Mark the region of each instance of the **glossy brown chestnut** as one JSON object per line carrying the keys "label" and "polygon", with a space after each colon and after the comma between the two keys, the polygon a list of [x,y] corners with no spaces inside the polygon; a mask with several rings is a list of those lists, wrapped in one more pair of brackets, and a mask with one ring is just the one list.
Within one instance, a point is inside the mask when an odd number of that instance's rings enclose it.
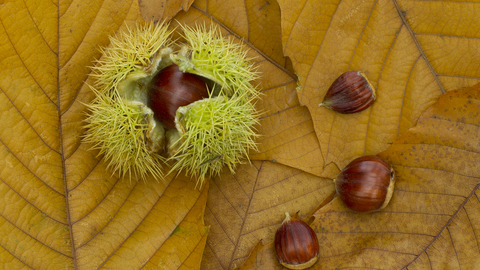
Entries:
{"label": "glossy brown chestnut", "polygon": [[393,168],[384,160],[377,156],[364,156],[354,160],[343,169],[334,181],[337,194],[349,209],[358,212],[369,212],[382,209],[387,206],[393,194],[395,179],[395,174]]}
{"label": "glossy brown chestnut", "polygon": [[295,217],[291,217],[289,213],[285,213],[286,217],[277,231],[275,235],[275,251],[278,259],[283,266],[290,269],[305,269],[312,266],[317,261],[319,252],[319,245],[317,237],[311,227],[301,220]]}
{"label": "glossy brown chestnut", "polygon": [[209,95],[206,85],[206,82],[199,76],[192,74],[182,72],[177,65],[170,65],[159,72],[151,81],[148,88],[148,100],[147,105],[154,111],[154,116],[168,128],[171,129],[175,128],[175,123],[174,121],[177,109],[182,106],[188,105],[194,102],[208,97]]}
{"label": "glossy brown chestnut", "polygon": [[332,84],[325,95],[323,102],[318,105],[320,106],[324,106],[339,113],[348,114],[359,112],[371,106],[376,97],[375,91],[366,77],[362,72],[356,71],[349,71],[339,76]]}

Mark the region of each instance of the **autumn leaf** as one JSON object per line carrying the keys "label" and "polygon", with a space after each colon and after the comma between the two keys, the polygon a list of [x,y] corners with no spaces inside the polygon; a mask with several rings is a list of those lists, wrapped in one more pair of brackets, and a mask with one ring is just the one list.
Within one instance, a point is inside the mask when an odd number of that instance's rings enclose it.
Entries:
{"label": "autumn leaf", "polygon": [[[110,175],[102,159],[82,141],[85,104],[93,98],[87,84],[92,84],[88,74],[94,59],[100,57],[98,47],[108,46],[108,37],[129,25],[142,20],[138,6],[135,2],[73,3],[69,6],[57,6],[44,2],[40,3],[42,12],[31,14],[33,10],[40,10],[37,6],[16,2],[9,2],[1,6],[3,45],[3,73],[1,122],[6,128],[2,133],[2,177],[3,189],[2,236],[3,240],[1,262],[7,268],[116,268],[199,268],[207,233],[202,221],[208,185],[201,191],[194,189],[194,182],[181,175],[161,182],[151,179],[145,182],[133,182]],[[272,87],[272,94],[290,91],[291,101],[280,106],[286,111],[290,105],[296,109],[299,121],[307,122],[307,128],[296,133],[306,134],[314,140],[310,118],[306,111],[298,106],[293,88],[295,81],[292,76],[279,68],[278,64],[267,60],[261,52],[252,50],[250,54],[257,59],[262,72],[283,76],[282,86],[262,81],[260,88]],[[177,21],[190,25],[203,21],[209,24],[211,20],[206,13],[197,8],[187,14],[183,13],[176,17]],[[291,162],[290,158],[284,155],[287,149],[279,139],[274,139],[272,144],[279,161]],[[22,30],[16,29],[17,17],[21,17]],[[176,4],[168,9],[169,14],[180,8]],[[272,156],[268,148],[264,148],[264,156]],[[265,43],[265,46],[277,46],[281,43]],[[301,138],[291,143],[301,145]],[[226,36],[234,33],[223,29]],[[302,161],[295,161],[294,165],[300,165]]]}
{"label": "autumn leaf", "polygon": [[[449,90],[472,85],[478,81],[478,70],[479,57],[476,51],[478,33],[470,26],[478,24],[478,16],[464,11],[478,8],[478,3],[451,3],[443,5],[436,2],[383,0],[377,1],[332,1],[278,0],[282,13],[282,40],[285,55],[290,57],[302,87],[298,92],[300,103],[308,108],[312,116],[316,134],[320,143],[325,164],[334,163],[341,168],[358,156],[372,154],[385,150],[396,137],[414,125],[417,119],[424,110],[436,101],[439,96]],[[364,72],[377,90],[377,100],[371,108],[354,115],[342,115],[318,106],[331,83],[341,74],[349,70],[358,70]]]}
{"label": "autumn leaf", "polygon": [[1,43],[0,122],[3,128],[0,134],[0,239],[0,269],[95,269],[99,268],[128,269],[178,269],[199,269],[208,231],[203,221],[208,189],[208,184],[201,190],[195,189],[196,182],[181,174],[175,177],[171,175],[163,181],[151,177],[144,182],[119,178],[107,170],[103,160],[82,141],[85,104],[93,98],[86,81],[91,83],[88,75],[94,59],[99,57],[99,47],[108,45],[108,37],[128,25],[142,22],[137,1],[116,1],[64,2],[38,1],[34,3],[19,1],[1,2],[0,9],[0,27]]}
{"label": "autumn leaf", "polygon": [[144,20],[147,21],[170,21],[180,10],[187,11],[194,1],[195,0],[179,0],[181,1],[175,0],[158,1],[152,0],[138,0],[140,11]]}
{"label": "autumn leaf", "polygon": [[[131,1],[47,2],[1,1],[0,6],[0,124],[0,198],[0,265],[7,269],[47,268],[188,269],[279,268],[270,242],[285,213],[299,211],[303,217],[315,212],[314,228],[328,246],[321,249],[324,262],[316,267],[344,264],[354,266],[362,262],[378,267],[379,260],[395,251],[400,255],[381,262],[382,267],[410,266],[422,269],[428,266],[450,269],[478,265],[478,188],[477,152],[475,121],[461,130],[459,123],[475,117],[475,106],[458,114],[454,120],[428,123],[427,109],[445,93],[478,82],[479,59],[477,53],[477,3],[379,0],[375,1],[239,1],[172,0],[164,1]],[[100,55],[98,48],[109,44],[108,36],[144,20],[158,21],[173,18],[172,25],[201,23],[219,25],[223,34],[246,44],[262,77],[256,82],[263,95],[257,106],[263,112],[258,130],[261,136],[258,141],[259,151],[250,155],[254,162],[239,167],[236,174],[223,173],[202,190],[196,190],[194,181],[181,175],[164,181],[133,182],[110,175],[100,157],[81,141],[85,106],[93,97],[88,88],[90,67]],[[326,207],[319,207],[333,191],[332,179],[345,164],[360,155],[378,153],[387,149],[382,155],[400,169],[398,186],[391,205],[371,219],[348,212],[336,199]],[[317,107],[330,84],[342,72],[355,69],[364,71],[377,89],[378,99],[369,110],[348,117]],[[362,228],[386,222],[386,215],[399,224],[405,224],[404,237],[397,233],[390,237],[382,230],[358,231]],[[416,170],[406,170],[412,160],[394,159],[402,154],[426,155],[425,165]],[[407,147],[410,143],[429,144],[414,150]],[[464,97],[454,98],[478,103],[478,98]],[[345,224],[345,220],[356,222],[358,228]],[[410,131],[425,126],[414,137]],[[352,250],[345,260],[343,250]],[[436,155],[424,150],[434,150],[439,149]],[[411,211],[399,214],[402,208]],[[425,220],[433,222],[422,227]],[[425,178],[432,169],[433,176]]]}
{"label": "autumn leaf", "polygon": [[324,180],[310,174],[276,163],[266,162],[255,162],[253,166],[242,166],[233,177],[224,175],[212,180],[207,203],[206,216],[206,222],[211,225],[209,236],[202,265],[202,269],[230,269],[241,265],[252,249],[261,239],[267,238],[274,234],[280,221],[285,218],[284,213],[289,212],[293,213],[297,211],[299,206],[308,211],[313,211],[319,203],[334,190],[332,182]]}
{"label": "autumn leaf", "polygon": [[[449,41],[438,47],[435,40],[454,28],[446,29],[434,24],[437,19],[445,23],[449,17],[445,15],[448,7],[450,16],[462,17],[462,4],[442,6],[429,3],[412,1],[371,1],[363,2],[279,1],[281,12],[282,40],[284,53],[291,58],[295,72],[299,75],[301,87],[298,92],[299,101],[292,102],[291,95],[294,85],[289,85],[289,90],[279,98],[281,87],[271,96],[267,95],[261,105],[273,109],[262,120],[261,132],[268,135],[261,139],[261,153],[252,155],[253,159],[274,161],[331,179],[320,178],[316,180],[328,184],[340,169],[357,156],[378,153],[388,148],[399,135],[415,125],[420,115],[444,93],[453,89],[471,85],[478,81],[478,57],[473,50],[463,50],[463,55],[468,55],[462,64],[453,58],[452,42],[467,47],[474,39],[464,39],[475,33],[462,30],[461,34],[449,33]],[[264,246],[253,241],[243,242],[239,241],[251,231],[248,227],[234,227],[234,237],[224,232],[233,230],[223,218],[231,215],[233,206],[212,203],[207,206],[207,212],[219,213],[206,216],[207,224],[212,224],[212,233],[207,241],[203,269],[232,269],[246,259],[243,245],[248,245],[254,254]],[[339,115],[318,106],[329,85],[340,73],[354,69],[363,70],[374,83],[379,97],[372,108],[359,114],[347,116]],[[302,140],[310,136],[295,136],[299,130],[307,130],[311,134],[310,119],[295,120],[304,113],[293,113],[299,104],[305,105],[312,115],[315,135],[320,143],[320,148],[315,140]],[[256,230],[263,232],[263,242],[267,245],[266,252],[272,255],[271,246],[267,244],[272,238],[272,227],[278,227],[283,218],[284,206],[277,215],[276,221],[271,220]],[[232,16],[255,16],[242,7],[236,6],[237,13],[215,17],[232,28]],[[251,267],[261,269],[275,266],[262,257],[255,257]],[[291,211],[301,210],[304,216],[316,208],[298,201],[297,208]],[[208,5],[202,6],[202,10],[217,10],[230,4],[213,2],[216,8],[212,7]],[[226,204],[230,204],[230,197],[233,192],[226,189],[220,194]],[[250,221],[248,212],[236,214],[248,225]],[[271,204],[265,203],[268,207],[282,208],[282,203],[273,199]],[[301,198],[304,194],[291,191],[288,195],[294,198]],[[476,16],[468,14],[466,21],[474,22]],[[276,198],[276,189],[272,188],[269,196]],[[460,70],[452,70],[448,65],[460,66]],[[292,143],[292,138],[301,139],[298,144]],[[249,181],[261,182],[265,179],[257,178]],[[293,105],[275,106],[289,102]],[[246,262],[241,269],[249,269]],[[444,62],[442,55],[450,56]],[[470,65],[475,67],[470,69],[462,68]],[[423,20],[416,19],[420,14]],[[269,82],[267,75],[263,80]],[[283,76],[289,76],[285,70]],[[230,260],[223,258],[230,255]]]}
{"label": "autumn leaf", "polygon": [[[390,147],[379,155],[384,158],[393,166],[397,176],[395,192],[389,206],[380,212],[361,214],[347,209],[337,197],[314,214],[315,219],[311,226],[317,234],[320,246],[319,262],[312,269],[358,268],[421,269],[476,269],[478,263],[480,242],[477,236],[480,232],[480,178],[478,165],[480,160],[480,147],[478,140],[480,117],[480,83],[470,88],[452,91],[443,96],[418,119],[418,124],[398,137]],[[257,244],[241,269],[266,269],[281,268],[274,254],[272,241],[274,232],[270,232]]]}
{"label": "autumn leaf", "polygon": [[[405,228],[398,225],[400,234],[414,232],[420,236],[414,241],[409,241],[410,237],[403,237],[402,241],[416,243],[420,248],[411,249],[407,254],[396,256],[401,265],[406,262],[405,267],[409,267],[422,269],[427,267],[443,269],[473,269],[479,256],[478,247],[480,243],[476,235],[480,232],[479,175],[479,144],[476,138],[480,121],[480,83],[470,88],[452,91],[441,97],[437,103],[422,114],[416,127],[403,134],[385,151],[381,153],[396,169],[400,175],[397,184],[395,201],[390,211],[412,216],[404,219]],[[413,224],[424,224],[411,230]],[[425,242],[429,245],[420,245]]]}
{"label": "autumn leaf", "polygon": [[194,7],[208,15],[218,23],[225,26],[234,34],[244,39],[255,48],[260,53],[267,56],[270,61],[284,67],[288,66],[282,52],[280,16],[280,8],[275,1],[244,0],[212,1],[198,0],[194,2]]}

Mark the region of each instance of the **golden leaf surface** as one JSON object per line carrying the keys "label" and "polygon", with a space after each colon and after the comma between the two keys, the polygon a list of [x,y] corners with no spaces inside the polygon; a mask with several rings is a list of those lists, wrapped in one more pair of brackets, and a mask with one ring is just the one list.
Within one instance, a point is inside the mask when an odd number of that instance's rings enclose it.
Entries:
{"label": "golden leaf surface", "polygon": [[[257,140],[259,151],[251,153],[250,158],[254,160],[269,160],[297,168],[307,172],[319,175],[324,171],[324,165],[318,141],[315,135],[311,117],[305,107],[300,106],[295,89],[297,85],[296,76],[290,72],[282,65],[287,65],[280,51],[271,47],[281,45],[279,22],[279,9],[276,3],[261,1],[248,1],[244,4],[240,4],[235,1],[205,1],[201,0],[195,2],[189,13],[198,12],[199,16],[195,21],[208,23],[212,21],[222,26],[226,34],[242,40],[250,49],[249,57],[252,57],[257,66],[261,78],[255,83],[263,94],[258,103],[258,107],[262,114],[258,131],[261,137]],[[238,19],[232,21],[232,16]],[[194,23],[190,19],[188,23]],[[271,25],[276,23],[277,27]]]}
{"label": "golden leaf surface", "polygon": [[270,59],[284,68],[287,64],[282,52],[280,15],[280,7],[276,1],[244,0],[231,0],[227,1],[221,0],[196,0],[194,6],[215,19],[219,23],[225,26],[238,36],[241,37],[251,44]]}
{"label": "golden leaf surface", "polygon": [[[94,59],[100,57],[99,47],[109,45],[108,37],[128,25],[143,21],[137,1],[61,1],[57,3],[50,1],[1,1],[0,6],[0,121],[2,128],[0,138],[0,269],[96,269],[100,268],[119,269],[199,269],[208,231],[203,220],[208,191],[208,184],[201,190],[195,189],[195,181],[182,175],[170,176],[163,181],[151,178],[145,182],[118,178],[106,170],[104,162],[82,142],[85,104],[93,98],[86,82]],[[182,1],[169,1],[176,4]]]}
{"label": "golden leaf surface", "polygon": [[[278,1],[213,1],[197,0],[187,13],[181,12],[177,19],[189,25],[202,21],[221,25],[223,33],[245,41],[263,77],[258,84],[264,95],[258,106],[264,111],[260,126],[259,152],[251,154],[254,166],[241,166],[236,175],[226,174],[210,182],[205,220],[210,227],[208,241],[202,218],[207,188],[196,192],[185,177],[160,183],[151,181],[134,185],[112,177],[104,171],[104,164],[81,142],[84,103],[92,98],[85,83],[93,59],[99,57],[98,47],[108,45],[108,36],[145,16],[157,19],[171,16],[193,1],[170,1],[156,13],[146,13],[155,2],[130,1],[6,2],[0,2],[0,64],[0,122],[4,128],[0,132],[0,194],[3,201],[0,205],[1,265],[8,269],[35,268],[90,268],[93,264],[113,268],[135,268],[198,269],[205,244],[202,269],[230,269],[247,261],[243,267],[264,269],[281,267],[271,260],[271,245],[258,244],[261,237],[267,244],[283,219],[283,213],[300,211],[303,216],[315,210],[333,189],[331,178],[354,157],[364,154],[375,154],[386,149],[397,136],[415,125],[422,112],[437,100],[441,93],[478,82],[479,59],[475,51],[478,35],[475,11],[479,4],[472,2],[451,2],[447,4],[419,1]],[[409,268],[423,269],[430,261],[432,251],[442,270],[444,258],[438,255],[445,251],[450,255],[466,246],[468,252],[457,256],[463,269],[476,264],[469,249],[473,242],[464,240],[480,234],[476,227],[468,232],[468,218],[478,219],[478,191],[469,178],[465,188],[460,180],[452,194],[435,198],[435,191],[426,200],[436,210],[425,215],[450,215],[452,221],[419,253]],[[354,69],[364,69],[380,95],[373,107],[350,118],[317,107],[331,82],[342,72]],[[354,243],[367,249],[377,242],[387,243],[379,231]],[[303,88],[296,92],[296,78],[282,52],[290,58]],[[317,213],[328,210],[346,212],[336,201]],[[374,263],[375,256],[362,257],[361,251],[355,257]],[[449,197],[464,197],[464,208]],[[422,183],[424,170],[411,178]],[[174,222],[157,224],[166,215]],[[246,257],[254,247],[258,257]],[[330,261],[345,259],[340,256],[331,256]],[[431,160],[430,164],[444,164],[439,160]],[[437,199],[444,200],[439,207],[434,203]]]}
{"label": "golden leaf surface", "polygon": [[[314,213],[315,220],[311,225],[317,234],[320,246],[319,260],[312,269],[358,268],[419,269],[478,269],[480,239],[476,236],[480,235],[480,173],[478,165],[480,161],[480,145],[477,140],[480,130],[480,83],[472,87],[451,91],[443,96],[420,116],[417,125],[399,136],[387,150],[379,154],[393,166],[397,177],[394,194],[388,206],[382,211],[364,214],[355,213],[347,209],[337,197]],[[281,269],[273,251],[272,234],[254,248],[242,269]]]}
{"label": "golden leaf surface", "polygon": [[290,167],[268,161],[255,161],[252,166],[246,165],[239,168],[235,175],[226,174],[214,179],[210,183],[210,187],[205,218],[205,222],[211,226],[202,264],[202,269],[232,269],[241,265],[245,260],[253,247],[262,239],[266,239],[272,236],[285,217],[284,212],[294,213],[300,210],[305,214],[312,212],[334,189],[333,182],[329,179],[324,179]]}
{"label": "golden leaf surface", "polygon": [[[478,14],[466,10],[478,10],[480,3],[470,2],[457,2],[441,3],[433,1],[397,1],[393,0],[345,1],[278,0],[282,15],[282,40],[285,55],[290,57],[302,87],[298,92],[300,103],[307,106],[312,116],[325,164],[335,163],[340,169],[353,159],[362,155],[375,154],[386,149],[397,136],[416,124],[417,119],[424,110],[434,103],[441,94],[453,89],[472,85],[479,81],[480,57],[476,49],[479,45]],[[332,111],[324,107],[318,107],[332,82],[343,73],[350,70],[358,70],[364,72],[376,90],[377,98],[372,107],[362,112],[351,115],[343,115]]]}
{"label": "golden leaf surface", "polygon": [[170,21],[180,10],[187,11],[194,1],[195,0],[180,0],[182,1],[175,0],[171,1],[171,0],[162,1],[150,0],[138,0],[139,5],[142,16],[145,21]]}
{"label": "golden leaf surface", "polygon": [[[268,235],[283,218],[284,211],[300,211],[311,212],[333,189],[332,182],[319,180],[309,182],[315,177],[308,173],[321,174],[324,170],[319,145],[314,133],[311,117],[306,109],[299,104],[295,89],[297,85],[295,76],[277,62],[265,56],[264,51],[269,51],[269,40],[254,45],[248,32],[263,28],[259,24],[256,29],[248,27],[250,19],[229,24],[229,16],[219,17],[210,17],[215,22],[225,20],[219,23],[225,27],[225,33],[239,37],[236,29],[246,28],[244,42],[251,47],[249,56],[253,57],[261,76],[257,83],[263,95],[258,104],[259,110],[263,112],[258,129],[261,136],[257,141],[260,152],[251,153],[250,158],[259,161],[249,165],[241,166],[234,175],[226,172],[220,176],[211,180],[205,220],[206,224],[210,225],[209,235],[202,263],[202,269],[229,269],[241,265],[258,239]],[[194,13],[194,9],[198,10],[199,16],[196,21],[201,23],[206,20],[201,14],[212,16],[207,12],[230,4],[226,2],[196,1],[189,12]],[[257,1],[256,9],[263,10],[262,1]],[[246,17],[256,16],[246,11]],[[233,16],[232,10],[223,9]],[[270,35],[262,38],[271,39]]]}

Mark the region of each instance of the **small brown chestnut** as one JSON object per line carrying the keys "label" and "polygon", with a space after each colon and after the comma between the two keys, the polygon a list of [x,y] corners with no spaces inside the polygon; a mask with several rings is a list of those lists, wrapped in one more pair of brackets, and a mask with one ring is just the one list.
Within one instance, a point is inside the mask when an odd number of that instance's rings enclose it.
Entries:
{"label": "small brown chestnut", "polygon": [[161,70],[159,73],[154,76],[148,87],[148,100],[147,105],[154,111],[154,116],[168,128],[171,129],[175,128],[175,118],[176,112],[179,107],[188,105],[194,102],[208,97],[209,95],[206,84],[203,78],[197,75],[180,71],[178,65],[171,65]]}
{"label": "small brown chestnut", "polygon": [[334,111],[345,114],[349,114],[362,111],[369,107],[374,101],[376,97],[376,94],[374,89],[364,74],[358,71],[348,71],[339,76],[332,84],[325,95],[323,102],[318,105],[320,106],[324,106]]}
{"label": "small brown chestnut", "polygon": [[277,231],[275,235],[275,250],[277,258],[284,267],[291,269],[305,269],[312,266],[317,261],[319,252],[319,243],[316,234],[310,226],[296,217],[291,217],[289,213],[285,213],[286,217]]}
{"label": "small brown chestnut", "polygon": [[384,160],[377,156],[363,156],[352,161],[343,169],[334,181],[337,194],[347,207],[352,210],[358,212],[369,212],[379,210],[385,208],[388,204],[393,194],[395,182],[395,174],[393,168]]}

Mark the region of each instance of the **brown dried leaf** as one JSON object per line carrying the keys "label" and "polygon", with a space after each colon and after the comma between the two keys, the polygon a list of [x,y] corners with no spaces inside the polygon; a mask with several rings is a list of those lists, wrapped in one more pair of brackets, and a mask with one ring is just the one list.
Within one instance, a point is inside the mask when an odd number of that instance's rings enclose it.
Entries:
{"label": "brown dried leaf", "polygon": [[151,178],[146,183],[120,179],[106,170],[105,165],[81,140],[83,135],[84,105],[93,98],[85,82],[94,59],[100,57],[98,47],[108,45],[108,37],[120,29],[142,21],[137,1],[89,1],[64,2],[38,1],[34,2],[2,1],[0,5],[0,64],[0,122],[2,127],[0,137],[0,269],[133,269],[158,267],[192,269],[199,269],[208,230],[203,221],[208,189],[208,185],[202,190],[195,190],[195,182],[181,174],[173,180],[173,175],[163,181]]}
{"label": "brown dried leaf", "polygon": [[231,0],[227,1],[221,0],[196,0],[194,6],[212,17],[219,23],[225,26],[238,36],[244,39],[271,60],[283,67],[285,67],[287,64],[282,52],[280,16],[280,7],[276,1],[246,0]]}
{"label": "brown dried leaf", "polygon": [[[259,152],[251,153],[250,158],[256,160],[269,160],[297,168],[307,172],[319,175],[324,171],[324,165],[318,142],[314,132],[311,117],[306,109],[299,104],[295,91],[296,83],[296,77],[271,59],[266,57],[264,52],[270,52],[272,40],[279,40],[274,44],[280,44],[280,35],[271,36],[263,35],[257,40],[251,40],[258,29],[268,29],[278,15],[273,3],[262,5],[263,1],[249,1],[249,8],[240,12],[235,9],[228,8],[233,2],[200,1],[196,1],[190,10],[187,24],[217,23],[223,26],[224,35],[231,35],[235,38],[239,39],[243,38],[245,43],[250,49],[249,57],[253,57],[261,77],[256,83],[264,95],[258,103],[259,110],[263,112],[258,130],[262,137],[258,140]],[[254,28],[246,21],[259,21],[256,19],[242,20],[231,22],[229,18],[245,13],[245,18],[255,17],[266,12],[268,20],[255,23]],[[206,11],[223,10],[220,21],[210,16],[214,16]],[[176,19],[184,20],[181,14]],[[330,167],[327,172],[333,171]],[[246,37],[240,35],[246,33]],[[277,55],[277,51],[272,51]]]}
{"label": "brown dried leaf", "polygon": [[[312,269],[356,268],[423,269],[478,269],[480,238],[480,173],[478,166],[480,159],[480,145],[477,140],[480,133],[480,83],[470,88],[452,91],[443,96],[419,118],[417,125],[403,134],[385,151],[379,154],[394,167],[397,177],[396,188],[391,202],[385,209],[379,212],[363,214],[355,213],[347,209],[337,197],[329,204],[317,211],[312,227],[317,233],[320,245],[320,259]],[[243,269],[280,269],[270,245],[259,245],[247,261],[249,266]]]}
{"label": "brown dried leaf", "polygon": [[182,10],[186,12],[190,7],[193,4],[194,0],[167,0],[163,1],[153,0],[138,0],[140,11],[142,16],[145,21],[170,21],[178,12]]}
{"label": "brown dried leaf", "polygon": [[[479,81],[480,59],[476,51],[471,49],[479,46],[478,16],[464,10],[474,10],[478,8],[478,3],[468,2],[454,2],[441,6],[437,2],[384,0],[380,1],[331,1],[279,0],[282,16],[282,39],[285,55],[291,58],[294,68],[299,76],[302,87],[298,92],[300,103],[307,106],[312,116],[325,164],[335,163],[340,169],[358,156],[372,154],[385,150],[396,137],[414,125],[422,112],[437,100],[439,96],[449,90],[471,85]],[[330,85],[337,77],[348,70],[359,70],[364,72],[377,90],[377,99],[372,107],[362,112],[351,115],[343,115],[318,106]]]}
{"label": "brown dried leaf", "polygon": [[252,166],[246,165],[241,167],[234,176],[227,173],[211,180],[206,212],[205,222],[211,226],[202,264],[202,269],[231,269],[242,264],[255,245],[261,240],[267,243],[273,240],[273,236],[278,227],[285,217],[284,212],[295,213],[299,210],[301,215],[305,215],[311,212],[334,190],[333,183],[330,179],[324,179],[277,163],[256,161]]}

